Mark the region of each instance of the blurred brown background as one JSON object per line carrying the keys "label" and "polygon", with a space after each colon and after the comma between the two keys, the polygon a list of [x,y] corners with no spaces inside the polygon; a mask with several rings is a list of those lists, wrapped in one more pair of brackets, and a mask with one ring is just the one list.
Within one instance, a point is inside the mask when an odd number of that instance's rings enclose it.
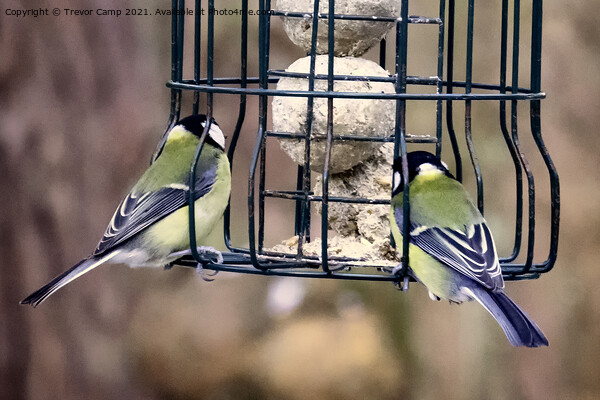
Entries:
{"label": "blurred brown background", "polygon": [[[119,200],[145,168],[168,119],[169,93],[163,83],[170,77],[170,18],[158,16],[126,17],[75,16],[18,18],[5,15],[5,10],[35,7],[83,8],[83,1],[7,1],[0,4],[0,261],[0,399],[301,399],[308,398],[331,399],[594,399],[600,397],[600,297],[596,288],[600,277],[597,266],[599,208],[598,159],[599,93],[600,31],[596,20],[600,4],[592,2],[545,2],[542,88],[549,96],[542,103],[542,130],[561,177],[562,211],[559,259],[555,269],[538,280],[507,284],[507,292],[538,322],[551,342],[549,349],[512,349],[494,320],[476,303],[457,307],[429,301],[425,289],[414,284],[406,295],[387,284],[289,280],[220,274],[212,284],[200,280],[192,270],[178,268],[168,271],[105,266],[69,285],[36,310],[17,304],[26,295],[85,256],[95,245]],[[503,253],[510,248],[513,178],[498,128],[497,103],[474,104],[474,136],[486,178],[486,212]],[[475,81],[498,81],[499,1],[476,4]],[[256,99],[249,99],[248,120],[239,143],[232,203],[235,217],[234,242],[245,245],[247,167],[256,132]],[[239,69],[238,16],[217,18],[215,66],[216,76],[234,76]],[[538,175],[538,259],[545,255],[548,224],[547,179],[528,135],[527,104],[520,109],[522,142]],[[427,75],[435,73],[435,28],[410,27],[409,74]],[[272,68],[284,68],[303,54],[289,42],[277,19],[273,19]],[[295,174],[292,164],[273,142],[269,181],[272,187],[292,187]],[[291,236],[289,204],[274,204],[267,220],[271,245]],[[429,133],[434,125],[432,106],[410,103],[408,127],[412,133]],[[215,116],[226,132],[233,132],[238,98],[224,95],[215,97]],[[85,1],[85,8],[170,8],[170,1]],[[523,4],[522,85],[527,85],[530,1]],[[411,4],[410,14],[436,15],[437,4]],[[250,17],[250,52],[257,48],[257,17]],[[457,44],[457,79],[463,78],[464,43]],[[462,132],[462,107],[456,103],[456,130]],[[218,227],[211,243],[222,248],[222,232]],[[219,7],[239,8],[237,1],[221,1]],[[457,5],[458,21],[464,21],[465,8]],[[251,54],[250,71],[256,72],[256,54]]]}

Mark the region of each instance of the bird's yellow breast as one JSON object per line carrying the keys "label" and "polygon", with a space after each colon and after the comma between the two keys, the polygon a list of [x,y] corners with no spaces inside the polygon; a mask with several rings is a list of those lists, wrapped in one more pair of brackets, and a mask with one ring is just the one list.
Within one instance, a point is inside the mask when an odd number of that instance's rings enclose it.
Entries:
{"label": "bird's yellow breast", "polygon": [[[450,299],[455,297],[455,288],[452,288],[448,283],[451,277],[454,272],[449,268],[439,262],[417,246],[411,243],[409,246],[409,265],[415,276],[433,293],[437,296],[443,299]],[[396,252],[401,256],[403,252],[403,237],[396,221],[393,207],[392,206],[390,216],[391,228],[392,234],[396,243]]]}
{"label": "bird's yellow breast", "polygon": [[[194,204],[195,215],[196,241],[200,247],[221,217],[228,203],[231,187],[229,164],[227,157],[223,154],[219,161],[217,172],[217,178],[211,190],[205,195],[196,200]],[[164,255],[189,248],[189,208],[185,206],[148,228],[147,237],[153,247],[160,249]]]}

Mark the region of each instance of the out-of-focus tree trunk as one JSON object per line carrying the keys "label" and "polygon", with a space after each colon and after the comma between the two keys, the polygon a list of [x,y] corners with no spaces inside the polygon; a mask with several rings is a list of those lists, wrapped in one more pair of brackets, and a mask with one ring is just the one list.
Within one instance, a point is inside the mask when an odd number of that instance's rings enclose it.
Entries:
{"label": "out-of-focus tree trunk", "polygon": [[6,150],[0,149],[0,169],[3,173],[0,181],[4,188],[15,188],[10,194],[8,190],[0,190],[0,204],[2,204],[0,211],[0,256],[2,257],[3,271],[0,281],[0,300],[3,323],[0,332],[2,338],[0,358],[1,362],[0,379],[1,390],[7,398],[18,399],[25,398],[27,391],[27,377],[30,348],[29,332],[30,326],[25,315],[16,305],[16,299],[23,291],[23,276],[14,270],[9,270],[9,266],[19,265],[21,258],[18,249],[18,244],[12,226],[20,214],[21,208],[19,204],[13,201],[22,197],[8,164]]}
{"label": "out-of-focus tree trunk", "polygon": [[[12,399],[137,398],[142,397],[125,372],[112,365],[123,366],[124,349],[115,327],[125,326],[129,301],[125,294],[117,296],[107,292],[109,273],[78,281],[78,297],[69,296],[69,302],[57,295],[36,310],[17,304],[23,297],[78,261],[72,254],[84,255],[94,247],[104,223],[109,219],[113,203],[131,182],[132,170],[142,165],[139,158],[147,158],[153,144],[139,133],[157,120],[136,102],[145,75],[136,42],[135,25],[112,18],[42,17],[29,21],[3,16],[0,25],[0,253],[2,268],[0,282],[0,398]],[[74,7],[78,4],[38,2],[35,7]],[[9,5],[15,9],[33,7],[23,0]],[[106,2],[95,1],[84,4],[86,8],[94,9]],[[113,300],[108,302],[98,300],[113,296]]]}

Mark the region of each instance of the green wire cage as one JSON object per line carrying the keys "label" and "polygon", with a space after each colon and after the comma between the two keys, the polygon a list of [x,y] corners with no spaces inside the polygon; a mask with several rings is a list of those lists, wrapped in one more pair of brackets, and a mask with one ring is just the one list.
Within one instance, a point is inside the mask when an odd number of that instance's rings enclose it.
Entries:
{"label": "green wire cage", "polygon": [[[484,211],[484,182],[472,138],[472,106],[474,102],[491,102],[496,105],[500,124],[494,129],[502,136],[510,157],[514,177],[515,217],[512,251],[500,258],[504,279],[511,280],[536,278],[552,269],[557,257],[559,222],[559,182],[557,172],[542,139],[540,120],[541,101],[545,96],[541,89],[542,0],[530,0],[527,13],[522,12],[520,0],[501,0],[501,13],[493,17],[499,19],[499,76],[495,83],[473,82],[474,0],[468,0],[466,16],[457,17],[455,0],[440,0],[437,15],[415,16],[410,13],[409,0],[397,0],[398,15],[386,16],[335,14],[335,1],[329,0],[326,13],[315,0],[312,12],[295,12],[279,8],[269,0],[259,0],[258,10],[250,9],[247,0],[227,3],[229,8],[235,2],[240,20],[238,33],[228,40],[239,40],[240,54],[227,62],[239,62],[239,77],[214,76],[215,27],[219,23],[214,0],[189,2],[172,0],[172,74],[167,86],[172,90],[169,129],[179,120],[184,90],[193,92],[192,113],[202,112],[212,118],[215,93],[239,98],[236,126],[229,143],[228,154],[233,170],[237,168],[235,156],[244,121],[258,119],[258,131],[248,176],[248,193],[242,193],[234,188],[231,197],[247,196],[247,245],[233,243],[231,237],[231,209],[227,209],[224,216],[224,238],[227,248],[222,265],[212,262],[195,251],[194,224],[189,224],[192,256],[178,260],[175,264],[194,267],[200,262],[206,269],[255,274],[400,282],[405,278],[409,263],[408,240],[404,241],[403,266],[395,275],[386,266],[340,254],[328,254],[329,209],[333,203],[389,205],[390,199],[333,195],[329,191],[331,149],[342,142],[393,143],[393,157],[402,157],[405,167],[407,147],[419,142],[440,156],[444,137],[454,162],[454,175],[462,181],[464,168],[472,168],[477,188],[477,206]],[[379,65],[392,71],[384,76],[334,74],[336,25],[346,21],[366,22],[391,25],[390,32],[379,43]],[[334,99],[383,100],[393,105],[393,133],[381,136],[346,136],[334,132]],[[308,56],[309,70],[304,73],[270,69],[272,20],[279,17],[303,21],[311,26]],[[538,152],[527,157],[542,157],[549,180],[549,204],[550,236],[542,238],[536,236],[536,189],[533,172],[518,137],[526,130],[518,125],[517,108],[523,102],[529,105],[529,126],[527,132],[535,143]],[[304,160],[297,168],[296,190],[267,189],[267,141],[282,139],[300,140]],[[298,240],[294,254],[265,249],[266,198],[275,198],[291,202],[295,208],[294,218],[289,218]],[[407,76],[407,48],[415,25],[430,25],[437,35],[436,76]],[[306,130],[302,132],[279,132],[269,127],[266,117],[271,103],[277,97],[302,98],[306,105]],[[322,194],[315,194],[311,186],[315,182],[310,166],[315,134],[311,134],[315,99],[326,99],[325,158],[321,178]],[[406,128],[407,107],[408,103],[418,105],[429,104],[435,108],[435,134],[428,136],[409,135]],[[334,90],[334,84],[342,81],[385,82],[394,86],[391,93],[371,93]],[[320,204],[321,254],[308,254],[303,250],[310,241],[311,204]],[[283,77],[307,80],[307,90],[285,90],[274,87]],[[522,56],[530,58],[529,83],[524,87],[519,85],[519,60]],[[258,48],[249,48],[249,18],[258,18]],[[315,65],[319,46],[326,46],[327,73],[317,73]],[[454,120],[464,118],[464,135],[467,150],[462,155],[458,143],[460,135],[454,130]],[[549,242],[547,256],[539,261],[533,258],[535,241]],[[194,9],[193,36],[185,36],[186,7]],[[456,56],[457,31],[466,31],[465,55]],[[258,76],[248,76],[248,54],[258,55]],[[247,96],[256,96],[258,100],[258,116],[247,113]],[[193,41],[194,49],[193,60],[184,59],[184,39]],[[454,69],[464,62],[465,80],[455,80]],[[326,27],[328,35],[325,43],[318,43],[318,26]],[[520,35],[521,30],[529,30],[531,35],[529,46],[523,45]],[[395,65],[385,66],[391,47],[394,52]],[[409,236],[408,218],[404,218],[403,234]],[[408,212],[408,188],[405,183],[405,207]],[[197,152],[199,156],[207,131],[207,126]],[[452,109],[459,102],[465,114]],[[315,90],[319,83],[326,86],[326,90]],[[201,51],[206,51],[205,62],[201,62]],[[190,193],[194,191],[194,180],[191,176]],[[520,54],[526,46],[530,54]],[[206,111],[199,106],[205,99]]]}

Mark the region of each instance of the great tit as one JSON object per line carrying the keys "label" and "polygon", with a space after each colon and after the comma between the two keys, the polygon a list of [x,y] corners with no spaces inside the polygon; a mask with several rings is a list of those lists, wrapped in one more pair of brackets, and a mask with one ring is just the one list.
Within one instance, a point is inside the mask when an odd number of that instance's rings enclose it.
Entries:
{"label": "great tit", "polygon": [[[199,244],[203,242],[222,215],[229,201],[231,186],[230,164],[225,151],[225,138],[217,123],[212,119],[210,123],[205,115],[193,115],[180,120],[163,138],[153,162],[118,206],[102,238],[92,254],[23,300],[21,304],[38,305],[60,288],[89,271],[107,262],[127,264],[132,267],[139,266],[164,266],[191,252],[189,248],[189,212],[188,208],[190,168],[201,136],[208,123],[209,129],[197,165],[194,192],[195,204],[196,240]],[[210,247],[198,247],[199,252],[216,253],[218,262],[222,262],[221,254]]]}
{"label": "great tit", "polygon": [[[485,220],[462,185],[449,171],[446,164],[434,155],[424,151],[415,151],[407,154],[409,177],[410,233],[409,256],[409,273],[428,288],[431,298],[435,300],[444,299],[454,303],[476,300],[496,319],[512,345],[532,347],[547,346],[549,342],[534,321],[504,293],[504,282],[493,238]],[[390,217],[391,229],[398,251],[402,252],[403,206],[403,185],[402,162],[399,157],[393,164],[393,190]]]}

